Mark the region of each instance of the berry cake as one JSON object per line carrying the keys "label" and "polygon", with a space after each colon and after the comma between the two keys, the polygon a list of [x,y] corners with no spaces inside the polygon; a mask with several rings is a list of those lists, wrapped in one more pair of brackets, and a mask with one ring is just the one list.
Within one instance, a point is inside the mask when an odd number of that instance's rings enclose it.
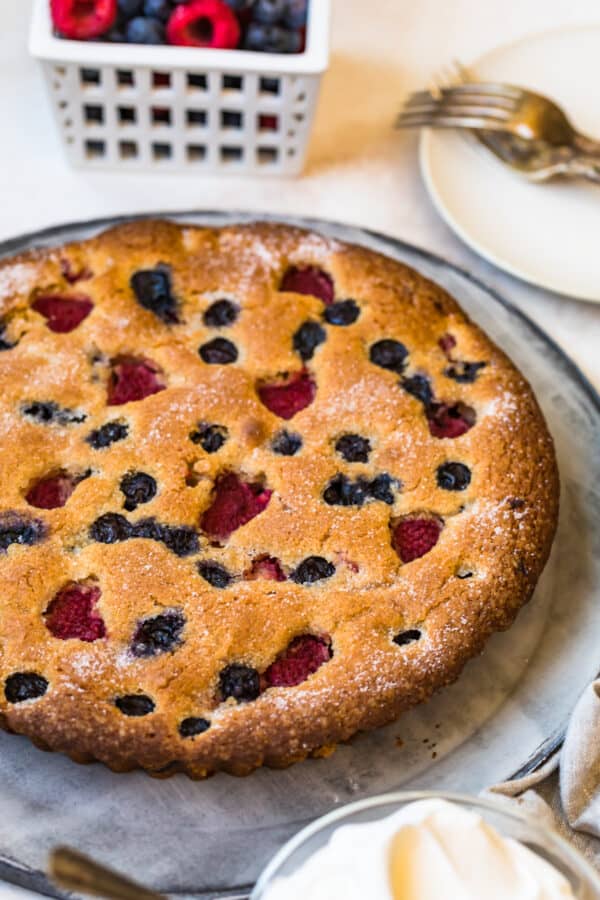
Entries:
{"label": "berry cake", "polygon": [[213,230],[145,220],[122,225],[82,243],[25,254],[0,263],[0,570],[1,722],[5,728],[82,762],[98,759],[119,772],[140,766],[156,776],[182,771],[197,779],[219,769],[242,775],[261,765],[284,766],[389,721],[455,678],[492,632],[508,627],[530,596],[549,553],[557,517],[558,482],[552,441],[530,388],[522,376],[444,291],[404,265],[366,249],[281,225],[257,223]]}

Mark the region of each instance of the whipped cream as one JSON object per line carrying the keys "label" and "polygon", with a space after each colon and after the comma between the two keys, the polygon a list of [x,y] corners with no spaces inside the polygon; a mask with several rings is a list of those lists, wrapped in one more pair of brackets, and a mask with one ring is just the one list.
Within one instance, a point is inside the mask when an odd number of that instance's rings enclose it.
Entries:
{"label": "whipped cream", "polygon": [[334,832],[328,844],[313,855],[290,877],[276,880],[265,893],[264,900],[414,900],[560,900],[576,898],[566,878],[546,861],[515,840],[501,835],[477,813],[442,800],[426,800],[410,804],[390,817],[371,823],[342,826]]}

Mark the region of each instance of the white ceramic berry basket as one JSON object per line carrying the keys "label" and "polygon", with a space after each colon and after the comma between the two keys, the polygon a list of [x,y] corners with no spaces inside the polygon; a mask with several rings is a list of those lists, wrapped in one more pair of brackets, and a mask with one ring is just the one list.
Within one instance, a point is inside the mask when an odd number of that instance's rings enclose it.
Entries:
{"label": "white ceramic berry basket", "polygon": [[30,53],[41,61],[55,117],[69,159],[74,165],[129,170],[141,169],[238,174],[293,175],[302,171],[321,79],[329,60],[330,0],[310,0],[305,52],[297,54],[269,54],[246,51],[74,41],[54,37],[47,0],[35,0],[30,36]]}

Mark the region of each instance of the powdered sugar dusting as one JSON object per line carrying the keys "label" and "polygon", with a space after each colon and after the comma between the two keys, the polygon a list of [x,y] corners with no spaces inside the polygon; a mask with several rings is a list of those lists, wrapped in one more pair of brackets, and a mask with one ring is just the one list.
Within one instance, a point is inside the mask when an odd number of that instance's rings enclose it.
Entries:
{"label": "powdered sugar dusting", "polygon": [[289,254],[290,262],[297,264],[320,263],[324,263],[328,257],[342,250],[342,245],[334,239],[323,236],[316,233],[303,234],[299,241],[295,242],[293,251]]}
{"label": "powdered sugar dusting", "polygon": [[21,352],[32,359],[28,374],[26,388],[27,394],[33,397],[36,392],[53,390],[55,388],[63,388],[67,385],[76,385],[81,377],[82,358],[76,355],[68,348],[45,355],[41,364],[39,347],[22,342],[20,346]]}
{"label": "powdered sugar dusting", "polygon": [[11,265],[0,266],[0,304],[5,300],[10,299],[16,295],[29,293],[36,285],[38,274],[36,266],[32,263],[16,263]]}
{"label": "powdered sugar dusting", "polygon": [[486,416],[495,417],[502,420],[506,424],[512,422],[516,424],[515,419],[518,414],[520,405],[517,396],[511,391],[505,391],[498,394],[485,405],[481,412],[482,416]]}
{"label": "powdered sugar dusting", "polygon": [[14,413],[7,411],[3,411],[5,412],[0,412],[0,435],[8,436],[13,431],[14,427]]}
{"label": "powdered sugar dusting", "polygon": [[97,679],[110,661],[103,662],[96,651],[75,650],[70,656],[69,659],[70,666],[77,677],[86,682],[90,683]]}
{"label": "powdered sugar dusting", "polygon": [[229,251],[234,250],[236,255],[242,261],[240,267],[243,271],[244,267],[253,268],[259,265],[268,270],[275,267],[277,263],[277,256],[273,249],[269,247],[262,236],[246,231],[228,231],[220,235],[220,244],[223,249]]}

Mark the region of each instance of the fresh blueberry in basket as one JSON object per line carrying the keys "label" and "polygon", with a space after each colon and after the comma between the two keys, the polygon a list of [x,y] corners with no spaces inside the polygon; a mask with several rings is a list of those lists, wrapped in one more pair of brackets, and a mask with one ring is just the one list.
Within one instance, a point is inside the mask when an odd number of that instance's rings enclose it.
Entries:
{"label": "fresh blueberry in basket", "polygon": [[306,26],[308,14],[308,0],[288,0],[287,4],[287,8],[283,22],[286,27],[294,29],[304,28]]}
{"label": "fresh blueberry in basket", "polygon": [[165,42],[165,29],[163,23],[154,18],[145,18],[140,16],[131,20],[128,24],[126,30],[126,37],[128,42],[140,44],[160,44]]}
{"label": "fresh blueberry in basket", "polygon": [[252,22],[247,29],[244,45],[245,49],[253,51],[273,53],[296,53],[300,51],[302,43],[301,35],[297,32],[291,31],[276,25],[268,25],[258,22]]}
{"label": "fresh blueberry in basket", "polygon": [[[227,6],[229,6],[236,14],[244,13],[249,10],[254,6],[256,0],[224,0]],[[186,0],[175,0],[175,2],[186,2]]]}
{"label": "fresh blueberry in basket", "polygon": [[288,0],[256,0],[253,10],[253,17],[256,22],[267,24],[276,24],[282,21],[288,6]]}
{"label": "fresh blueberry in basket", "polygon": [[122,43],[126,42],[126,33],[123,28],[115,27],[108,32],[103,36],[103,40],[114,43]]}
{"label": "fresh blueberry in basket", "polygon": [[120,17],[128,19],[132,18],[140,14],[145,0],[118,0],[118,12]]}
{"label": "fresh blueberry in basket", "polygon": [[158,19],[163,22],[166,22],[170,17],[172,10],[172,6],[170,0],[144,0],[143,12],[144,16]]}
{"label": "fresh blueberry in basket", "polygon": [[[114,43],[125,42],[150,45],[170,43],[174,45],[229,48],[241,47],[256,52],[281,53],[297,53],[302,52],[309,0],[85,0],[78,4],[71,0],[50,0],[53,23],[57,33],[66,38],[85,40],[94,39]],[[81,14],[73,14],[74,6],[86,8]]]}

